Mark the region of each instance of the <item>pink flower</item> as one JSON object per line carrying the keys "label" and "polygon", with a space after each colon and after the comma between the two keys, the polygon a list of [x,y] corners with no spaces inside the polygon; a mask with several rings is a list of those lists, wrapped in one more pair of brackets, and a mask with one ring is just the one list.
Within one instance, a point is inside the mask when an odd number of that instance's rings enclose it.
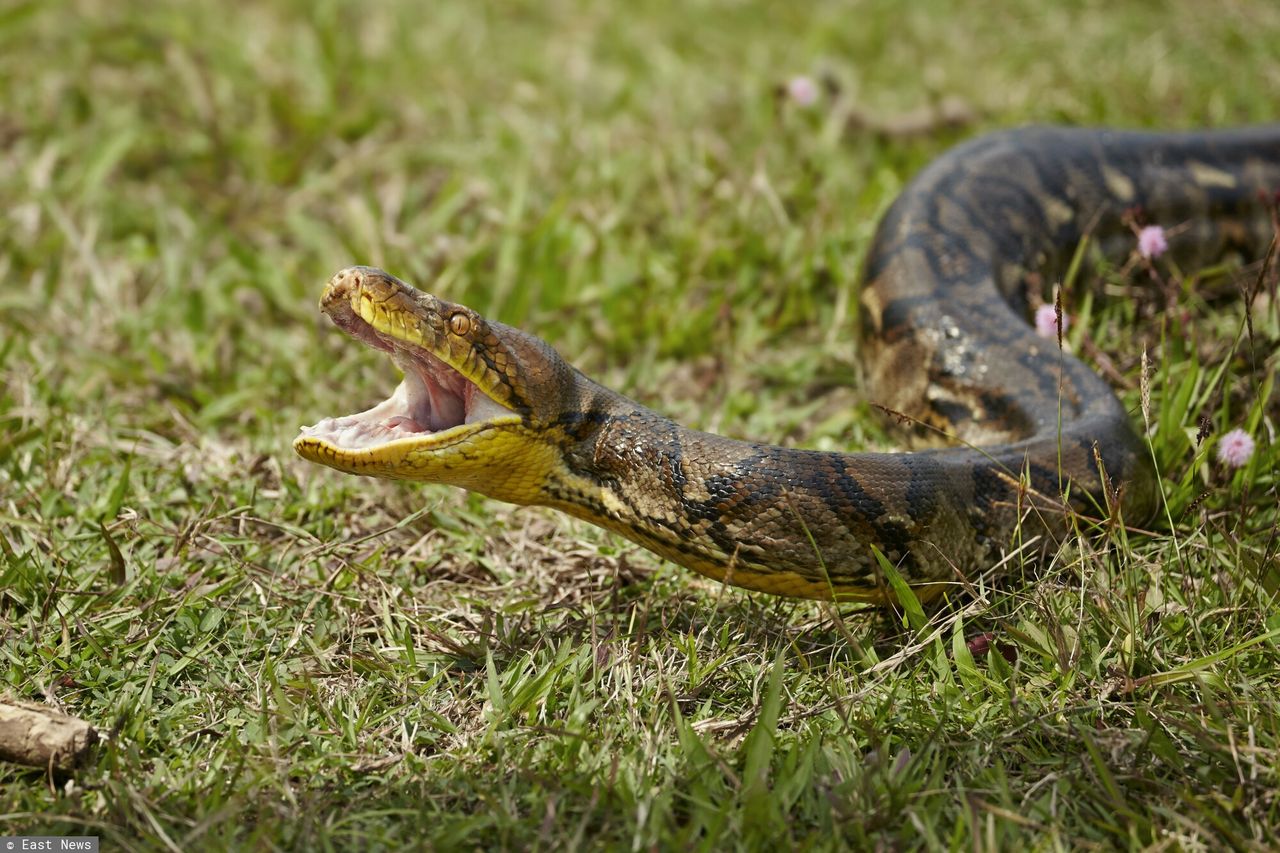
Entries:
{"label": "pink flower", "polygon": [[[1058,321],[1055,306],[1051,304],[1045,304],[1037,308],[1035,315],[1035,328],[1038,335],[1046,339],[1057,340],[1058,336]],[[1069,316],[1064,312],[1062,316],[1062,332],[1064,335],[1069,327]]]}
{"label": "pink flower", "polygon": [[1155,259],[1168,250],[1168,244],[1164,229],[1157,225],[1152,225],[1141,228],[1138,234],[1138,252],[1144,259]]}
{"label": "pink flower", "polygon": [[792,102],[801,107],[809,107],[816,103],[818,96],[818,88],[813,79],[807,76],[795,76],[786,83],[786,93]]}
{"label": "pink flower", "polygon": [[1218,442],[1217,457],[1220,462],[1231,467],[1241,467],[1249,461],[1255,449],[1255,443],[1251,436],[1242,429],[1237,428],[1232,430],[1221,437]]}

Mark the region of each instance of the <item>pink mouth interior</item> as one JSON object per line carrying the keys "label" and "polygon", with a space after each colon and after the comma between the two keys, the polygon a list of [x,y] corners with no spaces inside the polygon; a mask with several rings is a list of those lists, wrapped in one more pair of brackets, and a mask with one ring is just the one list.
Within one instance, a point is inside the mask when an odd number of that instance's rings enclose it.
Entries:
{"label": "pink mouth interior", "polygon": [[393,340],[379,333],[349,310],[333,314],[333,321],[353,337],[388,354],[404,374],[404,379],[390,397],[369,409],[356,414],[324,419],[312,426],[303,426],[300,434],[326,441],[342,449],[361,450],[402,439],[426,436],[465,424],[474,423],[513,413],[482,392],[476,385],[444,362],[419,347]]}

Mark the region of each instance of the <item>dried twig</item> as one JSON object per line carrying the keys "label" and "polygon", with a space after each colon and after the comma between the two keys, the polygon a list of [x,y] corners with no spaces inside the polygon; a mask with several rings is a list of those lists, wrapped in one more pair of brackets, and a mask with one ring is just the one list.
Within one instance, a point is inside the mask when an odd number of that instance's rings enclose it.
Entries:
{"label": "dried twig", "polygon": [[81,762],[99,739],[98,731],[90,724],[40,704],[0,698],[0,760],[49,769],[68,770]]}

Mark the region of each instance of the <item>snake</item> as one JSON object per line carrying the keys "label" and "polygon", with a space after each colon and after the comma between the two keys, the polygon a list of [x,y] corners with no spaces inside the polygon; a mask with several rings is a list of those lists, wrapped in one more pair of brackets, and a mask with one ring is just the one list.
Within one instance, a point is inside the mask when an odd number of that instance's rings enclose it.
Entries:
{"label": "snake", "polygon": [[306,460],[356,475],[449,484],[513,504],[548,506],[620,534],[657,555],[724,584],[783,596],[886,604],[897,601],[903,584],[924,602],[1010,564],[1018,554],[1046,554],[1074,530],[1147,525],[1162,506],[1152,446],[1106,380],[1057,340],[1039,335],[1028,319],[1082,259],[1135,259],[1137,221],[1159,224],[1167,238],[1167,263],[1191,266],[1226,259],[1248,264],[1268,252],[1275,232],[1269,200],[1280,185],[1280,125],[1217,130],[1168,132],[1031,126],[998,131],[961,143],[924,167],[887,208],[865,253],[857,324],[870,402],[948,440],[903,451],[831,452],[746,441],[690,429],[584,375],[541,338],[420,290],[375,267],[350,266],[328,280],[320,310],[347,335],[387,355],[404,376],[391,397],[358,414],[326,418],[301,430],[292,447]]}

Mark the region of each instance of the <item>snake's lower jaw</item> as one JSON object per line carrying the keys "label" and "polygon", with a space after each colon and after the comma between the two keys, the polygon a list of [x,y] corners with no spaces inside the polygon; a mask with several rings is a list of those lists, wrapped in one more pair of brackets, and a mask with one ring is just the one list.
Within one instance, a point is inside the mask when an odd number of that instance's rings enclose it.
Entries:
{"label": "snake's lower jaw", "polygon": [[541,446],[523,418],[490,399],[469,382],[456,376],[441,382],[419,373],[412,364],[405,364],[405,378],[390,397],[364,412],[322,420],[312,426],[303,426],[292,447],[304,459],[351,474],[454,485],[513,502],[532,503],[540,493],[534,486],[539,479],[520,464],[534,445]]}
{"label": "snake's lower jaw", "polygon": [[294,451],[309,461],[356,475],[452,485],[480,493],[496,499],[524,505],[542,503],[547,473],[559,457],[557,450],[532,434],[519,416],[507,415],[422,436],[401,438],[361,448],[343,447],[327,438],[303,432],[293,442]]}

